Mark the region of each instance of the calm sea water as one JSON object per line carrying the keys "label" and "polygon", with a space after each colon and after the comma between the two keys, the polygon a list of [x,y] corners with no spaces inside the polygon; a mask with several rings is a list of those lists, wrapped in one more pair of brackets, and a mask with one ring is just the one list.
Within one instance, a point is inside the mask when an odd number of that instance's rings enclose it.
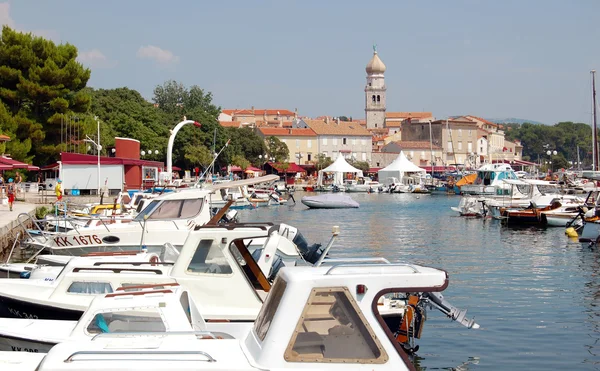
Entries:
{"label": "calm sea water", "polygon": [[450,285],[444,292],[446,299],[460,308],[467,308],[469,317],[474,317],[482,328],[471,331],[446,318],[436,310],[430,310],[421,339],[416,342],[421,346],[415,363],[423,370],[512,370],[516,369],[531,370],[565,369],[578,370],[600,370],[600,252],[565,237],[563,228],[541,229],[510,229],[493,220],[472,219],[456,216],[449,208],[458,205],[460,197],[405,194],[350,194],[362,206],[358,209],[326,210],[311,210],[299,202],[304,193],[296,192],[297,205],[267,207],[240,211],[241,221],[263,221],[284,222],[298,227],[311,243],[329,241],[333,225],[341,226],[341,234],[331,252],[331,257],[350,257],[381,256],[393,261],[407,261],[444,269],[449,273]]}

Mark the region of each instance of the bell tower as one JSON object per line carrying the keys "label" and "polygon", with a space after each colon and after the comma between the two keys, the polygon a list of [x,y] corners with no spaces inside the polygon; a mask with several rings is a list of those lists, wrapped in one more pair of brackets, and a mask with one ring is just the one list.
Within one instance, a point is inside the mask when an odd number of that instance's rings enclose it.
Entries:
{"label": "bell tower", "polygon": [[373,45],[373,56],[366,67],[367,78],[367,83],[365,89],[365,103],[366,125],[367,129],[385,128],[386,94],[386,88],[384,78],[384,74],[386,67],[380,58],[379,58],[376,45]]}

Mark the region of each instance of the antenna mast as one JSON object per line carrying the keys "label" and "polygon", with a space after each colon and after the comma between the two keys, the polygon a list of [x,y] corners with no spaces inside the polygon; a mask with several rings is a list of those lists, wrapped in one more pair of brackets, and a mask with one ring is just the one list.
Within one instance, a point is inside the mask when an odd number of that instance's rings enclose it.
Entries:
{"label": "antenna mast", "polygon": [[591,73],[592,77],[592,85],[593,107],[593,162],[593,166],[592,171],[598,171],[598,147],[597,128],[596,99],[595,76],[596,71],[592,69]]}

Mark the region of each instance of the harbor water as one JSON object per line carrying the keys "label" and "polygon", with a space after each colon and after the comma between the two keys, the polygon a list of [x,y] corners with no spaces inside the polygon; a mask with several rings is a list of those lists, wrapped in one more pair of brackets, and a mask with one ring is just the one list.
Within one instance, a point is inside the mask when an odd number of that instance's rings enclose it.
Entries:
{"label": "harbor water", "polygon": [[331,257],[384,257],[393,262],[404,261],[441,268],[448,272],[451,285],[442,293],[449,302],[462,309],[468,309],[468,316],[475,318],[482,328],[469,330],[450,320],[437,310],[430,310],[421,338],[416,342],[421,346],[414,363],[422,370],[546,370],[551,369],[600,370],[600,251],[569,239],[564,233],[564,228],[508,228],[495,220],[460,217],[449,208],[458,205],[460,197],[410,194],[349,194],[361,204],[359,209],[310,210],[299,201],[304,193],[296,192],[296,205],[274,206],[240,211],[240,222],[267,221],[288,223],[299,228],[309,242],[327,243],[334,225],[340,226],[342,232],[330,253]]}

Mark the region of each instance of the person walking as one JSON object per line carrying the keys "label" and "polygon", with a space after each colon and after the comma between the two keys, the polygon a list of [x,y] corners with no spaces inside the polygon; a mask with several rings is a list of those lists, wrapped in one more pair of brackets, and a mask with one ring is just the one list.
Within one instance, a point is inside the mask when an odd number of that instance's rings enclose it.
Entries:
{"label": "person walking", "polygon": [[62,191],[61,184],[62,182],[59,178],[55,187],[55,193],[57,198],[56,202],[58,202],[62,200]]}
{"label": "person walking", "polygon": [[9,178],[7,188],[7,192],[9,207],[10,211],[14,210],[13,209],[13,205],[15,198],[15,194],[16,188],[12,178]]}

